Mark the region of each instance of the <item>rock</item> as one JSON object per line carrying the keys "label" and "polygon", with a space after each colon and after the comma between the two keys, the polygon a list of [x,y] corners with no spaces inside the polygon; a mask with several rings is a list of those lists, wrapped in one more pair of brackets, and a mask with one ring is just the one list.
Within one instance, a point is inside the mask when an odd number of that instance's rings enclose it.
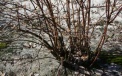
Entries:
{"label": "rock", "polygon": [[0,70],[0,76],[3,74]]}
{"label": "rock", "polygon": [[9,71],[11,72],[7,72],[6,71],[5,76],[17,76],[16,73]]}
{"label": "rock", "polygon": [[5,76],[5,73],[0,71],[0,76]]}

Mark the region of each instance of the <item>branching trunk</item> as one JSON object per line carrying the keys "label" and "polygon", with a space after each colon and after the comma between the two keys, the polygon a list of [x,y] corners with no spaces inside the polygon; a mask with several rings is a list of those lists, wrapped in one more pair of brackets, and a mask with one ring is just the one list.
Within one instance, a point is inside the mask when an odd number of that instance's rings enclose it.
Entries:
{"label": "branching trunk", "polygon": [[[46,0],[30,0],[34,8],[33,10],[27,8],[19,4],[15,5],[15,4],[12,5],[16,7],[14,11],[15,13],[16,11],[16,15],[11,16],[8,14],[12,20],[17,22],[17,24],[19,32],[24,32],[24,34],[29,34],[39,39],[44,47],[50,50],[50,51],[56,59],[60,61],[62,65],[63,66],[67,68],[72,70],[77,71],[81,69],[80,67],[83,66],[88,69],[89,67],[90,69],[97,59],[99,55],[103,45],[105,43],[107,31],[108,26],[112,23],[122,10],[122,6],[117,6],[117,1],[115,0],[113,2],[110,0],[105,0],[105,4],[101,6],[94,6],[90,3],[92,3],[92,0]],[[100,39],[97,47],[96,48],[94,53],[92,52],[90,44],[92,37],[94,31],[96,26],[100,24],[97,23],[99,22],[105,13],[105,16],[106,20],[104,25],[101,26],[103,26],[105,25],[103,32]],[[100,8],[104,8],[105,10],[104,14],[101,15],[101,13],[96,23],[92,23],[94,22],[92,15],[92,9],[98,9]],[[24,13],[19,12],[19,10],[24,10]],[[90,32],[91,29],[93,29],[94,30]],[[115,8],[116,6],[116,10]]]}

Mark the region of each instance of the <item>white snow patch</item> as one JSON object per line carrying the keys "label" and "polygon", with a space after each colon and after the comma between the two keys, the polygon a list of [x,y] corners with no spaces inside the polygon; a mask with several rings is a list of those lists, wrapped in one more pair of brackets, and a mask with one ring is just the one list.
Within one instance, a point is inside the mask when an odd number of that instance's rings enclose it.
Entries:
{"label": "white snow patch", "polygon": [[122,22],[122,17],[117,16],[115,19],[115,21]]}
{"label": "white snow patch", "polygon": [[92,0],[91,3],[93,5],[99,5],[103,4],[105,0]]}

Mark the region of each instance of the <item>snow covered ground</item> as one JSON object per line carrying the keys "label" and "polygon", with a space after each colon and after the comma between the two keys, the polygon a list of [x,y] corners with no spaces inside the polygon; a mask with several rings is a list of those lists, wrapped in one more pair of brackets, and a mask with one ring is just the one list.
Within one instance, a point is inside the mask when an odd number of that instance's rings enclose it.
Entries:
{"label": "snow covered ground", "polygon": [[[31,74],[35,74],[35,76],[44,76],[48,74],[48,76],[50,76],[52,70],[58,67],[58,62],[50,53],[47,49],[44,49],[40,51],[38,46],[37,50],[36,50],[32,48],[22,48],[24,49],[19,52],[19,50],[12,54],[7,54],[8,58],[8,59],[12,59],[12,61],[8,61],[8,62],[4,60],[5,59],[3,56],[3,60],[4,61],[0,61],[0,72],[4,72],[10,73],[8,72],[13,72],[17,74],[17,76],[31,76]],[[103,48],[103,50],[108,51],[118,48],[119,48],[122,53],[122,22],[122,15],[120,14],[121,15],[114,20],[118,22],[117,26],[116,24],[110,25],[108,26],[108,30],[109,30],[107,34],[108,35],[108,39],[104,45]],[[94,50],[96,46],[96,43],[97,45],[100,38],[101,33],[102,35],[103,26],[97,26],[96,29],[95,33],[94,31],[95,38],[91,40],[91,49]],[[117,75],[120,76],[122,75],[120,66],[115,64],[110,64],[112,65],[107,65],[107,68],[105,70],[106,74],[108,74],[107,76],[116,72]],[[27,0],[25,1],[15,0],[12,2],[18,2],[28,8],[33,10],[34,8],[32,4]],[[92,3],[92,5],[98,5],[102,3],[104,3],[103,0],[93,0]],[[102,70],[96,69],[95,72],[96,72],[98,76],[102,76],[100,75],[104,72]],[[100,12],[100,14],[104,14],[104,11],[95,9],[91,9],[94,11],[92,12]],[[94,17],[94,22],[100,16],[99,13],[97,15],[95,14],[91,15]],[[25,13],[23,9],[19,11],[19,12],[23,14]],[[28,11],[28,14],[30,14],[32,13]],[[119,70],[118,68],[119,66]],[[26,44],[25,45],[26,47]]]}

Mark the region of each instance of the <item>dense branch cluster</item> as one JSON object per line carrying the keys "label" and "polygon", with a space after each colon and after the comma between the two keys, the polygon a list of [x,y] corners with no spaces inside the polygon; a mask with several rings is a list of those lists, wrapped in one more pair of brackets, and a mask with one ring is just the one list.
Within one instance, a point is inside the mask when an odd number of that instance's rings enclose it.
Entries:
{"label": "dense branch cluster", "polygon": [[[6,2],[4,3],[7,9],[10,10],[12,14],[11,15],[4,12],[1,13],[4,14],[12,20],[10,20],[11,22],[7,24],[9,25],[13,25],[13,28],[19,30],[19,32],[23,32],[26,34],[30,34],[35,37],[39,39],[40,39],[41,46],[42,45],[49,49],[50,51],[57,60],[61,61],[61,65],[62,65],[70,69],[71,69],[71,67],[76,70],[80,69],[80,66],[89,67],[93,65],[93,64],[96,60],[101,50],[102,46],[104,43],[106,38],[107,28],[109,24],[111,24],[121,11],[122,9],[122,5],[117,2],[119,1],[115,0],[111,1],[112,0],[105,0],[102,6],[100,5],[92,5],[91,2],[93,0],[30,0],[31,6],[22,5],[21,3],[12,3]],[[94,54],[90,49],[90,41],[92,37],[94,30],[94,29],[99,23],[102,19],[104,17],[105,19],[103,34],[102,34],[97,47],[96,48]],[[95,22],[93,15],[92,17],[93,12],[94,13],[93,9],[98,9],[102,8],[105,9],[101,15],[98,11],[99,15],[98,17]],[[9,7],[8,8],[9,4],[13,5],[15,7]],[[2,11],[1,9],[0,13]],[[29,8],[32,7],[31,9]],[[89,31],[92,30],[91,32]]]}

